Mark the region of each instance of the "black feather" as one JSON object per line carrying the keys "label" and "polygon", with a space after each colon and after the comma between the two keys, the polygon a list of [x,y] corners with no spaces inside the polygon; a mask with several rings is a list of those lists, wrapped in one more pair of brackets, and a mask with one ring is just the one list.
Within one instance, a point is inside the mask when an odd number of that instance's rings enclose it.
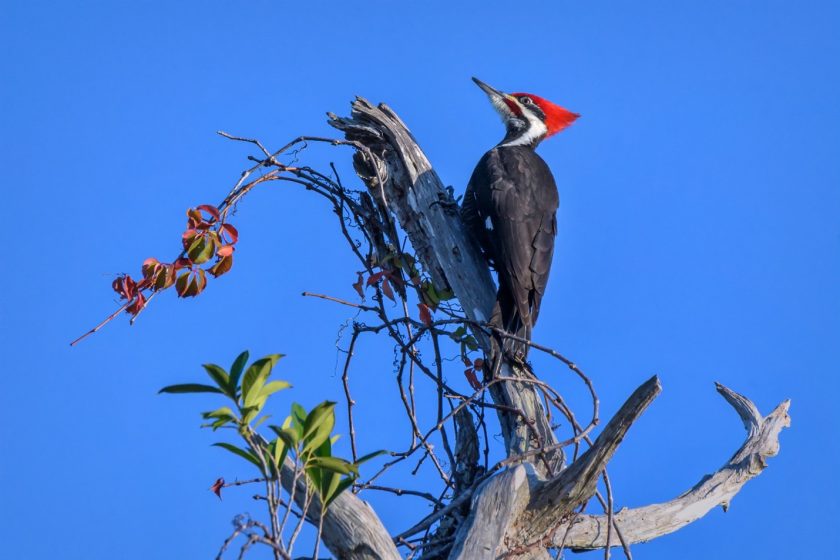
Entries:
{"label": "black feather", "polygon": [[[532,328],[536,322],[550,272],[556,233],[556,215],[559,199],[555,181],[547,164],[529,146],[499,146],[487,152],[478,163],[469,182],[462,207],[462,217],[470,233],[478,242],[489,261],[496,269],[499,280],[499,291],[491,323],[514,335],[530,340]],[[521,355],[527,355],[527,345],[519,343],[507,343],[505,348]],[[489,219],[492,229],[486,228]]]}

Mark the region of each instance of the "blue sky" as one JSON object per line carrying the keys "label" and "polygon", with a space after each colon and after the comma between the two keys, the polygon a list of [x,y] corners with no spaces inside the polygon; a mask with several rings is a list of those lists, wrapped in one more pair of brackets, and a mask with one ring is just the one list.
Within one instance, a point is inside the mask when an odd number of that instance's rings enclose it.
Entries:
{"label": "blue sky", "polygon": [[[67,343],[115,309],[109,284],[118,272],[137,273],[143,258],[175,253],[187,206],[220,200],[245,166],[248,150],[214,135],[219,128],[279,146],[298,134],[332,134],[323,113],[345,113],[354,94],[386,102],[400,112],[444,180],[460,193],[480,155],[502,137],[501,125],[470,76],[504,89],[534,92],[584,115],[572,128],[539,148],[557,176],[561,199],[556,261],[535,338],[573,358],[595,381],[606,416],[652,373],[660,374],[665,391],[632,430],[610,466],[618,506],[669,500],[724,463],[745,436],[737,417],[714,391],[715,380],[751,397],[764,413],[791,397],[792,427],[781,434],[781,453],[731,504],[674,535],[634,548],[642,559],[832,557],[840,544],[835,533],[813,530],[840,516],[836,403],[840,357],[840,104],[840,10],[835,2],[641,2],[613,4],[558,2],[291,3],[281,2],[30,2],[4,2],[0,26],[0,165],[3,169],[5,262],[0,280],[0,337],[5,373],[0,399],[0,533],[4,558],[212,558],[238,512],[258,510],[247,492],[229,491],[221,504],[207,489],[216,477],[248,477],[248,469],[209,444],[216,440],[197,426],[212,400],[156,396],[162,385],[201,378],[201,362],[229,363],[240,350],[287,353],[277,372],[296,387],[278,400],[276,414],[283,416],[292,397],[310,407],[323,399],[343,400],[335,344],[348,309],[299,296],[303,289],[351,298],[356,265],[347,253],[326,207],[315,197],[286,186],[267,187],[244,202],[235,220],[241,234],[235,269],[192,302],[162,295],[131,329],[123,317],[74,349]],[[389,349],[384,341],[366,341],[354,371],[362,450],[404,447],[408,432],[400,420]],[[366,493],[392,531],[401,531],[427,512],[423,503]],[[564,371],[546,367],[544,376],[582,408],[585,394]],[[306,155],[313,165],[347,164],[349,152],[329,148]],[[432,478],[403,472],[392,482],[423,488]],[[457,366],[447,375],[465,385]]]}

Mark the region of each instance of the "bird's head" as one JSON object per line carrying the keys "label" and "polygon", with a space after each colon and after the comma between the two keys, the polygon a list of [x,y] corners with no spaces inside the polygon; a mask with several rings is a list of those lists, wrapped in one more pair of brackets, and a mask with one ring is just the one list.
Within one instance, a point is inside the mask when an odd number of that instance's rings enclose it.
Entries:
{"label": "bird's head", "polygon": [[541,97],[527,93],[504,93],[473,77],[473,81],[485,92],[505,124],[507,133],[500,145],[505,146],[515,146],[519,145],[535,147],[542,140],[559,132],[571,125],[580,115],[557,105]]}

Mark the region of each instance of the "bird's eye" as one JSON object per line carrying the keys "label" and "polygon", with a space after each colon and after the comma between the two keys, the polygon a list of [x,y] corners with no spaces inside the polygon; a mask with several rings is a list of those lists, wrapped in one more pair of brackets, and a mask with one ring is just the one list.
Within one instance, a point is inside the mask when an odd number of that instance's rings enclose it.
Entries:
{"label": "bird's eye", "polygon": [[533,101],[528,97],[521,97],[520,100],[521,103],[525,105],[527,105],[531,103]]}

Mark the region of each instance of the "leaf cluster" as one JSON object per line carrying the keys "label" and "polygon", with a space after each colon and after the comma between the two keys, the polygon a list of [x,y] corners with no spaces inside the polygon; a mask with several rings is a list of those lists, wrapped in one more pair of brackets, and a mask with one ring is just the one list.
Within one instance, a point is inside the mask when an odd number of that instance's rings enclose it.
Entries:
{"label": "leaf cluster", "polygon": [[236,358],[228,371],[216,364],[203,364],[204,368],[213,384],[189,383],[166,386],[159,391],[168,394],[211,393],[225,397],[229,403],[214,410],[203,412],[202,416],[206,423],[202,425],[216,431],[222,428],[234,428],[244,445],[222,442],[212,444],[238,456],[255,466],[266,480],[279,480],[282,468],[301,469],[310,488],[316,492],[325,508],[359,477],[359,465],[384,452],[380,451],[365,456],[353,462],[333,455],[332,447],[340,436],[332,434],[335,424],[335,402],[324,401],[307,412],[301,404],[293,403],[289,414],[281,425],[267,424],[271,436],[265,437],[255,430],[271,417],[263,412],[269,397],[292,386],[286,380],[270,380],[272,370],[284,355],[274,354],[258,359],[246,367],[250,354],[246,350]]}
{"label": "leaf cluster", "polygon": [[[149,297],[148,293],[161,291],[174,286],[179,297],[195,297],[205,289],[207,282],[207,274],[217,277],[226,273],[231,269],[233,262],[233,255],[239,234],[235,227],[225,221],[218,208],[212,205],[204,204],[187,210],[187,228],[181,238],[183,250],[180,256],[171,263],[161,262],[155,258],[149,258],[144,261],[141,269],[142,279],[135,281],[129,274],[120,275],[112,284],[112,289],[126,302],[125,311],[134,317],[144,309]],[[210,262],[215,256],[215,261]]]}

